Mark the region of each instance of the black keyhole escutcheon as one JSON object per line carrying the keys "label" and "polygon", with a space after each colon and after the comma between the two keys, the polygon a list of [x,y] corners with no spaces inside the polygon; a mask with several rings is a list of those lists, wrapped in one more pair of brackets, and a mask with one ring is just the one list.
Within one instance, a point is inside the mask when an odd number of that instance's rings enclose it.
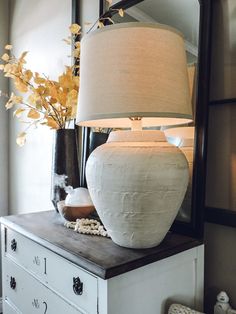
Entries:
{"label": "black keyhole escutcheon", "polygon": [[13,291],[16,287],[16,282],[15,278],[11,276],[10,279],[10,286],[12,290],[13,288]]}
{"label": "black keyhole escutcheon", "polygon": [[17,245],[17,243],[15,239],[14,238],[11,242],[11,247],[12,251],[16,251]]}

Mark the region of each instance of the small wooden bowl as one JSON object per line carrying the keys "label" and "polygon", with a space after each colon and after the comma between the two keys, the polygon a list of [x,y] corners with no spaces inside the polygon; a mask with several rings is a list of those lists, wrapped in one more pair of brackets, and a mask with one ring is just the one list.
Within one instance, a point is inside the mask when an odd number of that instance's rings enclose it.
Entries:
{"label": "small wooden bowl", "polygon": [[95,209],[96,208],[92,205],[84,206],[69,206],[65,205],[65,201],[61,201],[57,203],[58,207],[58,210],[62,217],[68,221],[76,221],[76,219],[85,218],[87,218]]}

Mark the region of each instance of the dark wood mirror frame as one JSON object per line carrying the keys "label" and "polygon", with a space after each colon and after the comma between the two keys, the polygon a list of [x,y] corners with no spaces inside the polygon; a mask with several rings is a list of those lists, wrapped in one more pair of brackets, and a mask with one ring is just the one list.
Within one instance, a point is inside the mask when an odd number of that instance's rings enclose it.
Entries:
{"label": "dark wood mirror frame", "polygon": [[[209,136],[210,140],[208,148],[214,146],[214,140],[212,140],[212,130],[214,126],[212,122],[211,115],[215,111],[220,109],[225,111],[226,107],[230,108],[230,110],[235,110],[236,97],[234,93],[230,94],[219,92],[219,94],[215,95],[217,89],[218,93],[219,81],[222,88],[227,85],[234,87],[234,82],[235,72],[233,68],[233,63],[229,65],[232,70],[231,75],[227,77],[226,76],[218,72],[220,66],[223,74],[224,61],[225,62],[224,56],[221,50],[216,51],[218,42],[220,42],[220,46],[224,48],[225,53],[228,53],[231,57],[235,56],[235,49],[230,50],[229,46],[233,43],[227,43],[229,35],[229,29],[231,24],[234,21],[233,8],[229,11],[230,15],[224,15],[224,6],[228,6],[231,1],[212,1],[212,17],[211,22],[212,26],[211,55],[211,87],[210,85],[211,93],[208,104],[209,116],[208,122],[209,126]],[[215,203],[206,198],[205,213],[205,220],[208,222],[232,227],[236,228],[236,213],[235,206],[227,206],[227,204],[223,202],[217,204],[217,198],[214,198],[215,189],[213,186],[212,190],[213,200],[216,199]],[[208,155],[208,174],[206,187],[207,185],[209,190],[211,186],[209,183],[213,180],[216,180],[221,192],[221,187],[224,183],[223,178],[216,173],[219,169],[212,167],[211,171],[214,170],[214,175],[209,175],[210,169],[209,171],[212,155],[212,151],[205,151],[205,155]],[[229,197],[235,198],[235,192],[233,184],[229,182],[228,193]],[[222,149],[222,156],[227,156],[231,157],[232,152]],[[229,169],[224,171],[232,174],[235,173],[234,169],[230,166],[228,161]],[[235,140],[235,136],[230,136],[230,140]],[[235,118],[235,114],[232,112],[230,117]],[[223,198],[223,192],[218,198]],[[205,128],[208,129],[208,124]],[[218,155],[215,155],[217,160]],[[232,188],[231,192],[229,187]],[[224,130],[224,124],[222,124]]]}
{"label": "dark wood mirror frame", "polygon": [[[203,238],[203,229],[205,202],[205,185],[206,163],[207,129],[208,112],[209,92],[210,57],[210,45],[212,0],[199,0],[200,10],[199,33],[199,39],[198,70],[196,100],[195,127],[195,146],[192,190],[192,209],[191,222],[188,223],[175,220],[175,221],[171,228],[172,231],[198,238]],[[100,7],[98,16],[111,17],[118,11],[113,9],[126,9],[146,0],[123,0],[110,7],[109,11],[105,11],[106,5],[106,0],[98,0]],[[80,132],[82,133],[82,147],[80,168],[81,186],[86,186],[85,173],[85,166],[88,156],[89,134],[90,132],[88,128],[81,128]],[[78,23],[80,22],[79,13],[79,0],[72,0],[72,21]]]}

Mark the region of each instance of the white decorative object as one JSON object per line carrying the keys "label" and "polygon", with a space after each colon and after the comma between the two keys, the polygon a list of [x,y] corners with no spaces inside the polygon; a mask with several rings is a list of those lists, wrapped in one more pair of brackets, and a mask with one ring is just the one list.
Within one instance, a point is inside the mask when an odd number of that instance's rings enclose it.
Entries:
{"label": "white decorative object", "polygon": [[217,301],[214,307],[214,314],[227,314],[229,309],[231,309],[231,307],[229,303],[229,298],[225,291],[221,291],[217,296]]}
{"label": "white decorative object", "polygon": [[107,143],[94,150],[87,163],[86,172],[87,181],[92,199],[96,207],[97,212],[113,241],[121,246],[135,248],[144,248],[156,246],[161,242],[176,216],[186,191],[188,180],[188,165],[185,157],[178,148],[168,143],[165,139],[164,133],[160,131],[133,131],[131,135],[129,131],[119,131],[111,133]]}
{"label": "white decorative object", "polygon": [[79,233],[83,234],[98,235],[106,237],[110,237],[109,236],[107,232],[104,228],[99,221],[92,219],[87,219],[81,218],[83,219],[77,219],[76,222],[65,222],[65,226],[68,228],[70,228]]}
{"label": "white decorative object", "polygon": [[79,188],[74,189],[71,187],[69,188],[67,187],[66,191],[68,194],[65,200],[65,205],[70,206],[93,206],[93,203],[90,196],[88,189],[79,187]]}
{"label": "white decorative object", "polygon": [[102,221],[113,241],[122,246],[133,248],[148,248],[159,244],[168,231],[177,213],[185,194],[188,181],[188,167],[185,157],[179,149],[168,144],[163,133],[159,131],[141,131],[143,127],[152,126],[175,125],[192,121],[192,112],[185,50],[183,37],[178,31],[165,25],[157,24],[133,23],[121,23],[98,30],[84,37],[81,44],[80,77],[80,89],[77,116],[77,123],[82,126],[131,128],[133,131],[114,132],[110,137],[108,143],[96,149],[89,158],[86,168],[86,176],[90,195]]}
{"label": "white decorative object", "polygon": [[172,304],[169,309],[168,314],[205,314],[191,309],[188,307],[178,304]]}

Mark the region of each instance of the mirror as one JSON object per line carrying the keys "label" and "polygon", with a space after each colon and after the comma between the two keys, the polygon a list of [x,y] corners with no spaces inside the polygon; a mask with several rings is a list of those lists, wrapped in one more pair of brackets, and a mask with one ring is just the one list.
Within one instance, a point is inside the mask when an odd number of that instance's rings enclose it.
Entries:
{"label": "mirror", "polygon": [[[112,17],[113,23],[141,22],[166,24],[180,31],[184,37],[189,77],[189,87],[192,98],[193,116],[195,116],[196,90],[196,70],[198,62],[199,38],[200,12],[199,0],[143,0],[128,8],[125,11],[124,18],[117,14]],[[179,147],[187,158],[189,165],[189,170],[190,174],[189,185],[185,197],[178,214],[177,220],[184,223],[190,223],[192,219],[192,192],[193,168],[195,127],[194,129],[194,124],[168,128],[165,127],[164,131],[169,142]],[[119,1],[113,1],[113,5],[120,5],[122,8],[122,3]]]}
{"label": "mirror", "polygon": [[236,155],[235,147],[236,123],[236,92],[235,88],[236,78],[236,49],[235,32],[236,34],[235,21],[236,4],[235,0],[218,1],[213,1],[212,8],[211,65],[210,86],[210,94],[208,106],[209,116],[207,129],[208,129],[207,166],[206,181],[206,203],[205,201],[206,220],[211,223],[222,224],[227,226],[236,227]]}
{"label": "mirror", "polygon": [[[117,14],[113,16],[113,21],[116,23],[131,22],[135,22],[159,23],[168,25],[179,30],[183,34],[185,41],[186,51],[188,64],[196,63],[198,55],[199,27],[200,8],[198,0],[144,0],[139,3],[125,10],[125,14],[124,17],[121,17]],[[114,5],[120,2],[118,1],[113,1]]]}

